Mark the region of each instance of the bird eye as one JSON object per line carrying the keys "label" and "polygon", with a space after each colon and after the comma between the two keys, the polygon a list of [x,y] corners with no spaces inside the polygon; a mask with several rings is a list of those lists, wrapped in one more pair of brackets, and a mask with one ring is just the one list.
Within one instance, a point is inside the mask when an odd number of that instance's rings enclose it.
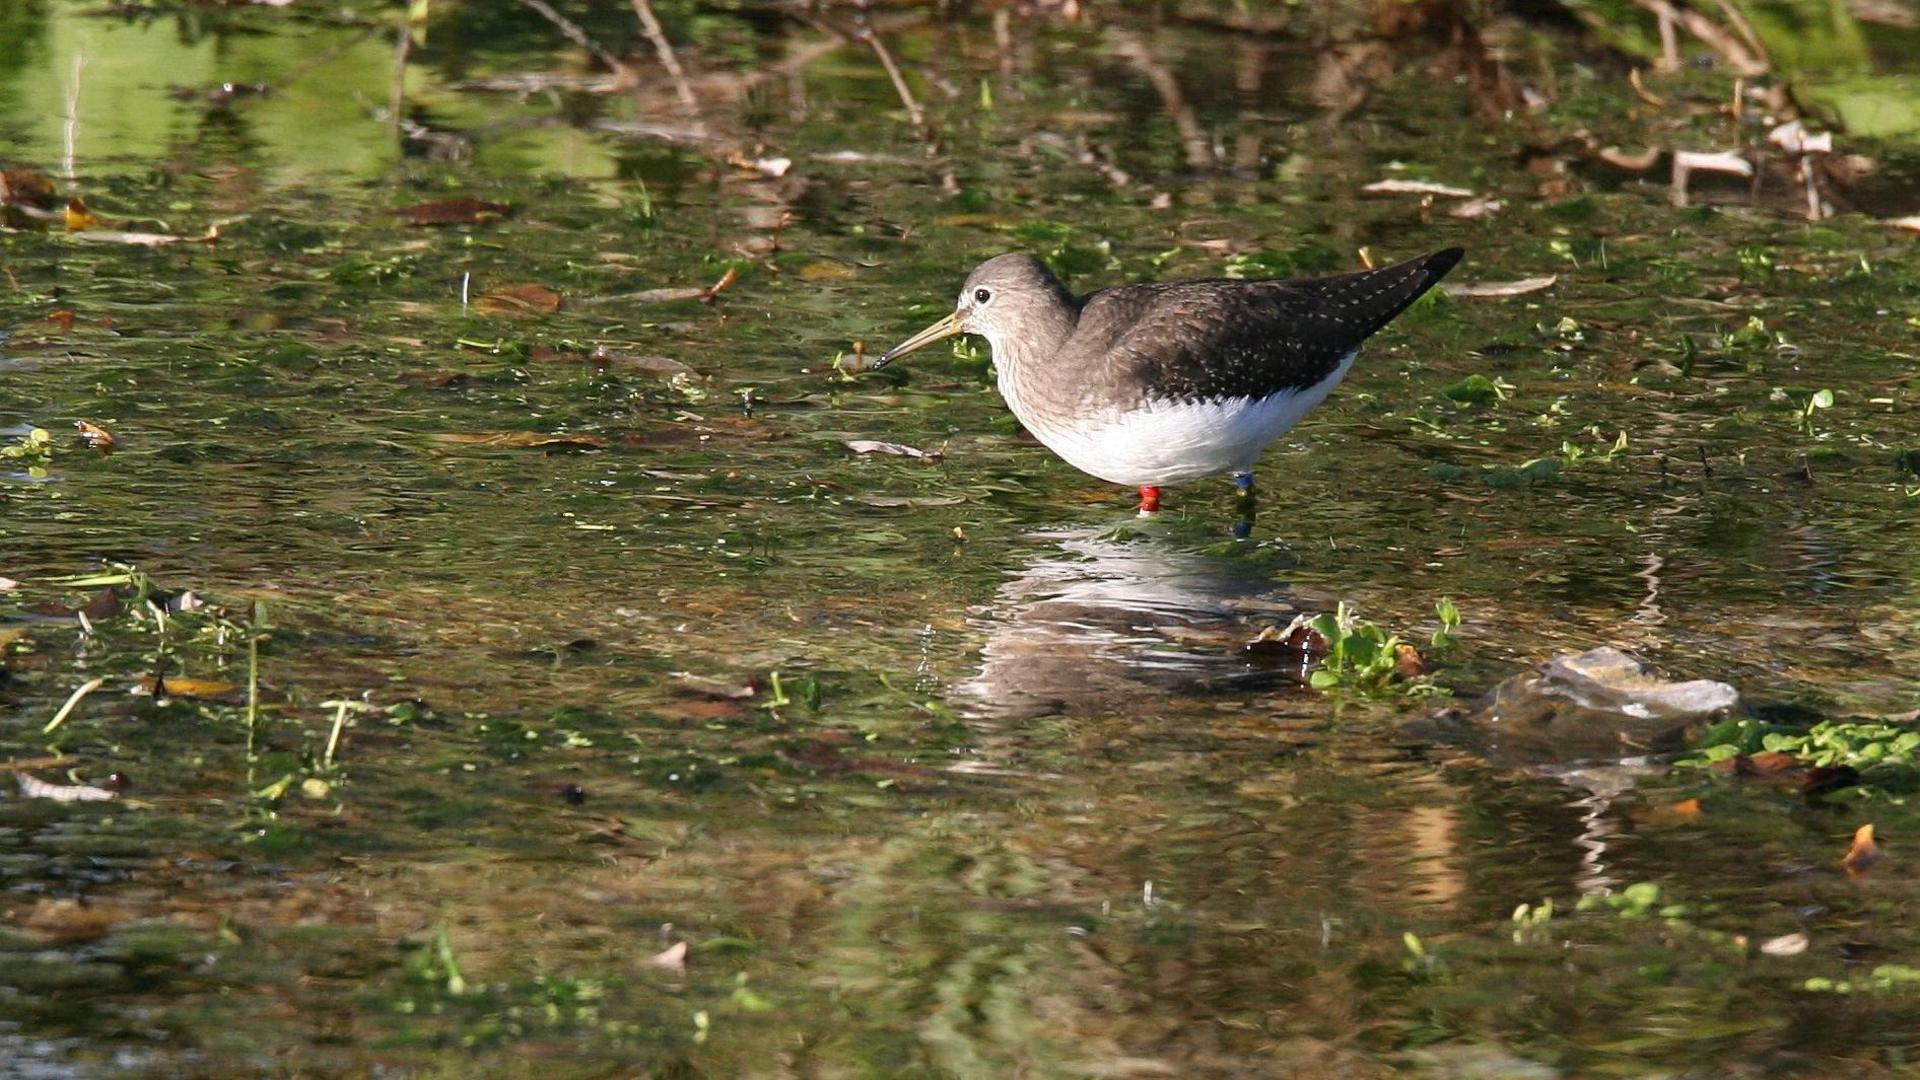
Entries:
{"label": "bird eye", "polygon": [[984,305],[990,301],[992,294],[990,290],[985,288],[978,288],[974,294],[974,299],[976,303]]}

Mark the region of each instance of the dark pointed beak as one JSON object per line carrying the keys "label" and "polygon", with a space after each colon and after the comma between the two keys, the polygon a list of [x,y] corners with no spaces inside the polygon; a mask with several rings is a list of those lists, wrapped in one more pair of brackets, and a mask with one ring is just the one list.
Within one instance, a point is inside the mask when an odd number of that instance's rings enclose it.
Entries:
{"label": "dark pointed beak", "polygon": [[956,311],[909,338],[880,356],[871,367],[876,370],[884,367],[896,359],[918,350],[934,342],[963,333],[961,313]]}

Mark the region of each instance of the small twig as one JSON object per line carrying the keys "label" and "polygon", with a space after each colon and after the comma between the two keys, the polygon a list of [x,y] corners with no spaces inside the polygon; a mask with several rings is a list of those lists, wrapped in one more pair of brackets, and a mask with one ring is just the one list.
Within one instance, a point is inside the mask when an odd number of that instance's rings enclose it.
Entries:
{"label": "small twig", "polygon": [[1665,11],[1654,9],[1661,43],[1661,54],[1660,66],[1663,71],[1678,71],[1681,65],[1674,19],[1669,10]]}
{"label": "small twig", "polygon": [[47,755],[29,758],[11,758],[4,765],[5,769],[17,772],[39,769],[62,768],[79,763],[80,758],[75,755],[66,755]]}
{"label": "small twig", "polygon": [[1677,52],[1667,52],[1672,25],[1676,23],[1717,53],[1740,75],[1750,76],[1766,73],[1771,65],[1764,52],[1753,51],[1697,11],[1677,7],[1668,0],[1634,0],[1636,5],[1654,14],[1661,21],[1664,61],[1677,66]]}
{"label": "small twig", "polygon": [[1130,33],[1120,37],[1119,47],[1115,51],[1129,61],[1144,74],[1152,85],[1179,133],[1188,167],[1198,170],[1210,169],[1214,164],[1211,144],[1192,106],[1185,98],[1173,73],[1157,61],[1142,41]]}
{"label": "small twig", "polygon": [[627,67],[615,56],[590,38],[584,30],[542,0],[518,0],[521,4],[533,10],[554,25],[562,34],[577,45],[591,53],[618,76],[624,77],[629,74]]}
{"label": "small twig", "polygon": [[83,698],[101,686],[106,681],[104,677],[96,677],[83,684],[75,690],[47,724],[43,727],[42,734],[49,734],[58,728],[68,717]]}
{"label": "small twig", "polygon": [[1643,84],[1640,69],[1636,67],[1630,70],[1628,77],[1629,84],[1639,99],[1644,103],[1654,108],[1665,108],[1667,103],[1665,99],[1647,90]]}
{"label": "small twig", "polygon": [[63,173],[66,180],[71,182],[75,179],[77,132],[79,120],[78,105],[84,70],[86,65],[85,57],[83,53],[75,55],[70,80],[66,89],[65,106]]}
{"label": "small twig", "polygon": [[331,768],[334,762],[336,751],[346,719],[350,703],[345,701],[335,702],[336,709],[330,734],[325,747],[322,764],[324,768]]}
{"label": "small twig", "polygon": [[734,283],[738,277],[738,269],[730,266],[716,282],[703,291],[698,298],[704,303],[712,303],[719,294]]}
{"label": "small twig", "polygon": [[870,27],[861,27],[857,32],[858,38],[870,46],[882,64],[909,115],[910,122],[924,133],[927,129],[925,113],[913,95],[904,78],[902,71],[882,39]]}
{"label": "small twig", "polygon": [[397,142],[400,138],[405,97],[405,72],[410,54],[412,38],[412,26],[404,16],[400,22],[394,53],[388,104],[388,120],[391,137]]}
{"label": "small twig", "polygon": [[1728,21],[1755,55],[1764,58],[1769,56],[1766,46],[1751,23],[1736,5],[1727,0],[1716,0],[1717,4]]}
{"label": "small twig", "polygon": [[674,84],[682,104],[690,115],[698,115],[699,110],[697,101],[687,80],[686,75],[665,35],[664,30],[653,10],[650,0],[632,0],[632,6],[646,36],[651,43]]}

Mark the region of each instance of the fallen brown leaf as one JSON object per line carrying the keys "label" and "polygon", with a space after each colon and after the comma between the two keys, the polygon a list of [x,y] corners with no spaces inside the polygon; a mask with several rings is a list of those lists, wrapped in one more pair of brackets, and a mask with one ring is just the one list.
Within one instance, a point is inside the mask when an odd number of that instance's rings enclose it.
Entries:
{"label": "fallen brown leaf", "polygon": [[729,287],[737,280],[739,275],[737,268],[729,266],[717,282],[705,289],[701,298],[705,302],[711,302],[723,291]]}
{"label": "fallen brown leaf", "polygon": [[104,450],[111,449],[115,444],[115,437],[107,428],[83,420],[74,422],[81,438],[91,449]]}
{"label": "fallen brown leaf", "polygon": [[1324,637],[1301,620],[1288,627],[1266,626],[1244,648],[1249,655],[1262,656],[1316,657],[1326,655],[1329,647]]}
{"label": "fallen brown leaf", "polygon": [[57,203],[57,193],[54,184],[45,174],[33,169],[14,169],[0,171],[0,205],[49,210]]}
{"label": "fallen brown leaf", "polygon": [[471,199],[451,199],[425,202],[401,209],[393,212],[407,219],[405,224],[412,227],[476,224],[497,221],[511,213],[510,205]]}
{"label": "fallen brown leaf", "polygon": [[683,688],[717,699],[743,700],[752,698],[758,692],[751,683],[740,683],[699,675],[685,671],[678,671],[670,674]]}
{"label": "fallen brown leaf", "polygon": [[679,941],[660,952],[650,957],[644,962],[649,966],[677,972],[685,971],[690,945],[685,941]]}
{"label": "fallen brown leaf", "polygon": [[20,922],[21,928],[44,943],[61,944],[96,940],[104,936],[116,925],[130,917],[129,913],[117,908],[82,904],[78,900],[41,898]]}
{"label": "fallen brown leaf", "polygon": [[82,198],[75,196],[68,200],[64,215],[64,224],[67,231],[76,232],[98,229],[102,222],[89,210]]}
{"label": "fallen brown leaf", "polygon": [[603,449],[608,445],[607,440],[598,436],[583,434],[552,434],[524,431],[489,433],[445,433],[432,436],[438,441],[457,444],[512,448],[545,448],[552,447],[586,449]]}
{"label": "fallen brown leaf", "polygon": [[506,317],[518,317],[550,314],[560,310],[563,302],[560,294],[541,285],[528,283],[489,292],[473,300],[473,309],[482,314]]}
{"label": "fallen brown leaf", "polygon": [[1884,856],[1874,838],[1874,826],[1870,823],[1860,826],[1854,833],[1849,850],[1842,860],[1842,866],[1850,876],[1857,876],[1864,873]]}
{"label": "fallen brown leaf", "polygon": [[800,269],[799,276],[804,280],[815,281],[826,280],[830,281],[847,280],[855,277],[856,273],[852,267],[842,263],[825,260],[821,260],[806,264]]}
{"label": "fallen brown leaf", "polygon": [[466,381],[468,377],[467,373],[450,370],[429,370],[405,373],[400,376],[400,381],[405,384],[423,388],[437,389],[446,388]]}
{"label": "fallen brown leaf", "polygon": [[1410,644],[1402,643],[1395,646],[1395,665],[1397,674],[1404,679],[1413,679],[1427,673],[1428,668],[1417,649]]}
{"label": "fallen brown leaf", "polygon": [[1704,812],[1698,798],[1690,798],[1666,805],[1649,807],[1636,816],[1638,820],[1647,825],[1666,827],[1697,822]]}
{"label": "fallen brown leaf", "polygon": [[73,327],[76,315],[72,309],[61,309],[50,313],[45,319],[62,332],[70,332]]}
{"label": "fallen brown leaf", "polygon": [[167,676],[149,675],[141,678],[134,688],[135,694],[159,697],[204,698],[218,698],[235,692],[238,688],[236,684],[218,680],[189,678],[184,676]]}

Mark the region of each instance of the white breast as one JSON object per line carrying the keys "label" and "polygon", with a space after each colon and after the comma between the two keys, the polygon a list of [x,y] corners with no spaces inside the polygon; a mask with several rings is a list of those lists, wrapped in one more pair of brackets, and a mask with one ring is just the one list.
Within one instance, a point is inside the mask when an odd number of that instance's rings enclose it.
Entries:
{"label": "white breast", "polygon": [[1324,380],[1299,392],[1280,393],[1262,399],[1234,398],[1195,402],[1150,401],[1143,408],[1073,418],[1073,422],[1049,422],[1034,414],[1003,371],[998,388],[1018,418],[1037,439],[1073,466],[1105,481],[1132,486],[1165,484],[1215,474],[1251,470],[1265,447],[1325,399],[1350,368],[1356,353],[1349,352]]}

